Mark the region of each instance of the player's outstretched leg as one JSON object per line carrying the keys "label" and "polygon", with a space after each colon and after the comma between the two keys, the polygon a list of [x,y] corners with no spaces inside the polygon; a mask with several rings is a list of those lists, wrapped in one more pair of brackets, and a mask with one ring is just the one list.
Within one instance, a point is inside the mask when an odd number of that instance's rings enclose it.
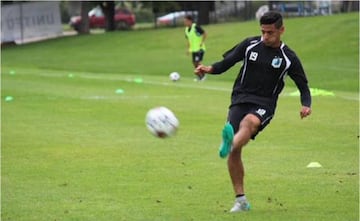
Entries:
{"label": "player's outstretched leg", "polygon": [[219,150],[219,154],[221,158],[224,158],[230,153],[233,140],[234,136],[234,131],[232,126],[230,123],[226,123],[222,131],[222,143],[220,146]]}
{"label": "player's outstretched leg", "polygon": [[248,114],[241,120],[240,124],[239,129],[234,136],[233,141],[233,147],[229,155],[228,160],[228,167],[231,179],[233,184],[234,190],[236,197],[234,206],[231,208],[230,212],[239,212],[246,211],[250,210],[250,205],[247,200],[245,195],[244,186],[244,179],[245,173],[244,166],[242,160],[242,150],[244,146],[248,143],[251,138],[257,131],[261,123],[259,118],[252,114]]}

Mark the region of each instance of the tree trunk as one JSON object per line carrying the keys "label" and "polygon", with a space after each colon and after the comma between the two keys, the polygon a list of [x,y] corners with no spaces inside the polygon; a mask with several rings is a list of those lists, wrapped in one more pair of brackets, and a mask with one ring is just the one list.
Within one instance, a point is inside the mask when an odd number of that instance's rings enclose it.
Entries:
{"label": "tree trunk", "polygon": [[81,1],[80,5],[81,23],[78,31],[80,35],[81,34],[88,34],[90,33],[89,28],[89,19],[88,15],[89,7],[89,2],[85,1]]}
{"label": "tree trunk", "polygon": [[115,16],[115,5],[114,1],[107,1],[102,3],[101,6],[102,10],[105,16],[106,23],[105,30],[108,31],[114,31],[116,26],[115,25],[114,14]]}
{"label": "tree trunk", "polygon": [[209,15],[210,10],[210,6],[211,2],[202,1],[198,2],[199,6],[199,8],[198,22],[200,25],[204,25],[209,24],[210,20]]}

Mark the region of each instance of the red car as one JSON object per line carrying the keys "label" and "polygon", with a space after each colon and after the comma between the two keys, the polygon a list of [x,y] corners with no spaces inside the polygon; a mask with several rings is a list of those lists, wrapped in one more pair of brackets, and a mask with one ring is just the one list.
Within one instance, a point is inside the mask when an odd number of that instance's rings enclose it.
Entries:
{"label": "red car", "polygon": [[[116,29],[129,29],[135,25],[135,15],[129,11],[125,9],[119,9],[115,11],[114,20]],[[100,7],[97,7],[88,12],[89,20],[89,24],[90,28],[105,28],[105,17]],[[72,17],[69,24],[73,28],[77,31],[79,30],[81,22],[81,17],[79,16],[75,16],[73,17]]]}

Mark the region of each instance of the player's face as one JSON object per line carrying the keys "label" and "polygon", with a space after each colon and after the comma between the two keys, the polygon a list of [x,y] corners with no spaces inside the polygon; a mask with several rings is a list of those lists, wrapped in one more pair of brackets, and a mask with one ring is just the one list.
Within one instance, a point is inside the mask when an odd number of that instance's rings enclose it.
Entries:
{"label": "player's face", "polygon": [[284,26],[280,27],[279,29],[275,27],[275,24],[272,24],[268,25],[265,24],[261,25],[261,30],[264,44],[267,46],[272,47],[279,47],[281,43],[280,38],[281,35],[284,31]]}
{"label": "player's face", "polygon": [[188,27],[190,27],[192,23],[192,21],[188,19],[185,18],[184,21],[184,25]]}

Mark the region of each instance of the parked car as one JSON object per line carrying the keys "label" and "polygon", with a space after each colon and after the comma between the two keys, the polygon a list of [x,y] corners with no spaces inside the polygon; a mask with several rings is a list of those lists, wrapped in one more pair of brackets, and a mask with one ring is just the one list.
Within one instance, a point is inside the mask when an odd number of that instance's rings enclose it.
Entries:
{"label": "parked car", "polygon": [[269,6],[267,5],[263,5],[259,7],[255,14],[256,19],[260,20],[260,19],[265,13],[269,11]]}
{"label": "parked car", "polygon": [[[117,9],[115,12],[114,18],[116,29],[129,29],[134,26],[136,21],[135,16],[135,15],[126,9]],[[105,24],[106,24],[104,15],[101,8],[99,6],[94,8],[88,13],[89,19],[89,25],[91,29],[94,28],[105,28]],[[81,22],[81,16],[75,16],[71,18],[70,23],[69,23],[71,27],[77,31],[79,31],[80,26]]]}
{"label": "parked car", "polygon": [[183,25],[183,21],[186,15],[192,15],[196,21],[197,15],[197,11],[176,11],[178,12],[173,12],[157,18],[157,25],[160,26],[170,26]]}

